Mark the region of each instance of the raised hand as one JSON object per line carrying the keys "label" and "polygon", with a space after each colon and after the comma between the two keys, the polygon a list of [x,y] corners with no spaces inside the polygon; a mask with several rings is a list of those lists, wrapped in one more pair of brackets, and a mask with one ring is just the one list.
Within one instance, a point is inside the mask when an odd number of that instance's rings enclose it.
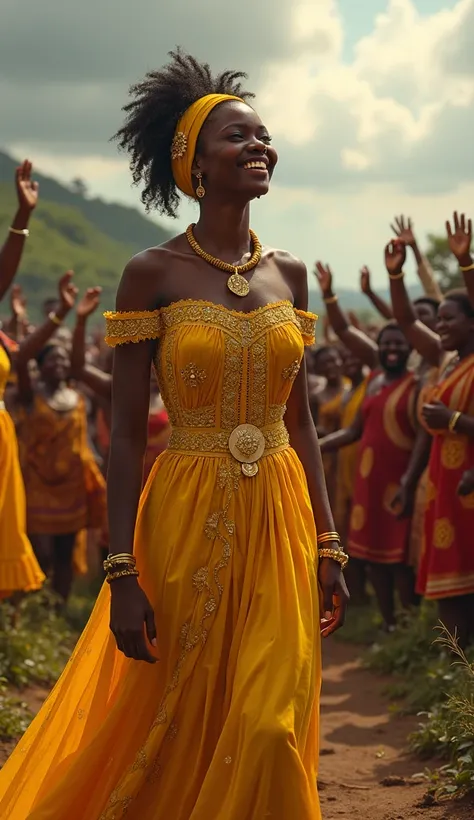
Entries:
{"label": "raised hand", "polygon": [[360,272],[360,284],[362,292],[366,295],[370,295],[371,289],[370,272],[367,266],[363,266]]}
{"label": "raised hand", "polygon": [[39,193],[39,187],[37,182],[32,181],[31,176],[32,168],[32,164],[29,160],[25,160],[16,170],[15,179],[18,201],[20,210],[28,214],[32,212],[37,205]]}
{"label": "raised hand", "polygon": [[385,266],[390,277],[398,274],[402,271],[406,258],[406,249],[405,245],[401,239],[395,239],[388,243],[385,249]]}
{"label": "raised hand", "polygon": [[333,275],[329,265],[324,265],[319,260],[315,267],[314,272],[321,289],[323,295],[325,295],[332,292]]}
{"label": "raised hand", "polygon": [[412,222],[410,218],[407,218],[402,215],[395,217],[394,222],[389,226],[398,239],[402,241],[404,245],[412,247],[417,243],[414,235]]}
{"label": "raised hand", "polygon": [[470,265],[469,257],[472,237],[472,223],[471,219],[467,219],[465,215],[454,212],[453,217],[453,228],[448,220],[446,226],[449,247],[451,251],[457,258],[461,265],[465,262]]}
{"label": "raised hand", "polygon": [[24,321],[28,315],[26,310],[27,304],[26,298],[23,293],[21,286],[16,284],[12,286],[10,294],[10,302],[12,314],[18,321]]}
{"label": "raised hand", "polygon": [[73,283],[74,272],[70,270],[63,275],[59,281],[58,288],[60,302],[60,306],[58,313],[59,318],[64,317],[74,306],[78,292],[78,288]]}
{"label": "raised hand", "polygon": [[87,290],[82,298],[77,305],[76,312],[78,318],[84,320],[86,319],[96,310],[100,303],[100,296],[102,291],[102,287],[95,287],[87,289]]}

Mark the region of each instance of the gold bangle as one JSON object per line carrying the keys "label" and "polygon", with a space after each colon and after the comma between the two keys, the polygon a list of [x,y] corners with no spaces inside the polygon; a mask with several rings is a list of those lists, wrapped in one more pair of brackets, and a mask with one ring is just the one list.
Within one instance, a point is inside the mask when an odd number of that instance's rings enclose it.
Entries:
{"label": "gold bangle", "polygon": [[26,229],[18,229],[11,227],[9,227],[9,232],[15,235],[21,236],[25,238],[29,238],[29,230],[25,228]]}
{"label": "gold bangle", "polygon": [[136,565],[136,560],[135,556],[123,553],[123,554],[110,555],[104,560],[103,564],[103,568],[105,572],[114,571],[116,567],[125,566],[133,569]]}
{"label": "gold bangle", "polygon": [[399,272],[401,273],[395,274],[389,274],[389,279],[392,280],[399,280],[404,278],[404,271]]}
{"label": "gold bangle", "polygon": [[449,422],[448,427],[449,431],[453,433],[455,432],[455,428],[462,414],[460,411],[455,411],[452,415]]}
{"label": "gold bangle", "polygon": [[347,566],[349,560],[349,556],[341,548],[340,550],[328,548],[322,548],[318,550],[318,555],[319,559],[328,558],[333,560],[340,564],[342,570]]}
{"label": "gold bangle", "polygon": [[335,540],[340,541],[340,536],[338,532],[332,531],[327,531],[317,536],[317,540],[318,544],[321,543],[325,542],[329,540]]}
{"label": "gold bangle", "polygon": [[48,319],[53,322],[56,326],[61,326],[63,322],[59,318],[55,312],[50,312],[48,315]]}
{"label": "gold bangle", "polygon": [[334,296],[324,298],[323,300],[326,305],[333,304],[338,302],[338,296],[336,295],[332,295]]}
{"label": "gold bangle", "polygon": [[136,558],[133,554],[125,553],[118,553],[116,554],[108,554],[106,560],[112,562],[119,560],[127,560],[133,563],[136,563]]}
{"label": "gold bangle", "polygon": [[116,572],[111,572],[106,575],[106,580],[109,584],[113,581],[119,578],[124,577],[139,577],[139,572],[134,569],[127,569],[129,570],[124,570]]}
{"label": "gold bangle", "polygon": [[471,263],[471,264],[467,266],[463,266],[459,265],[459,269],[463,272],[467,272],[473,270],[474,270],[474,263]]}

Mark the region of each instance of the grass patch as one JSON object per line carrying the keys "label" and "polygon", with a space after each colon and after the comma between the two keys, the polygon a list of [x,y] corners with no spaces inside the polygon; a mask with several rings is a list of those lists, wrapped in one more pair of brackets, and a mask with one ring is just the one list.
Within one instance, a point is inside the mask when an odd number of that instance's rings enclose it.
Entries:
{"label": "grass patch", "polygon": [[65,611],[61,612],[60,602],[47,588],[27,595],[15,606],[9,601],[0,602],[0,739],[16,738],[25,731],[32,717],[31,713],[21,697],[12,694],[8,687],[20,689],[33,685],[50,687],[56,682],[68,660],[81,631],[87,622],[95,602],[95,588],[79,581]]}

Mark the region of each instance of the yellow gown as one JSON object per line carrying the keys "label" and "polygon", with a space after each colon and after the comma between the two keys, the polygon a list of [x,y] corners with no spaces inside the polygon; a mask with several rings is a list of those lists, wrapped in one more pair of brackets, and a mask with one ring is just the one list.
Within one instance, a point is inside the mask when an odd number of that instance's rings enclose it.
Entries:
{"label": "yellow gown", "polygon": [[26,533],[26,505],[24,485],[19,462],[17,438],[13,421],[6,409],[3,400],[5,388],[10,374],[10,359],[0,343],[0,598],[5,597],[15,591],[31,591],[41,588],[45,578],[35,557]]}
{"label": "yellow gown", "polygon": [[315,316],[294,310],[289,302],[272,304],[247,314],[204,302],[182,301],[160,311],[107,315],[109,345],[159,337],[155,362],[160,390],[173,428],[168,449],[157,458],[141,498],[134,546],[141,582],[156,613],[159,663],[151,666],[124,658],[109,631],[109,587],[104,585],[89,622],[59,682],[0,774],[0,817],[11,820],[171,820],[321,820],[316,784],[318,751],[320,674],[320,618],[316,558],[316,531],[303,467],[289,443],[283,419],[285,405],[302,358],[304,342],[313,343]]}

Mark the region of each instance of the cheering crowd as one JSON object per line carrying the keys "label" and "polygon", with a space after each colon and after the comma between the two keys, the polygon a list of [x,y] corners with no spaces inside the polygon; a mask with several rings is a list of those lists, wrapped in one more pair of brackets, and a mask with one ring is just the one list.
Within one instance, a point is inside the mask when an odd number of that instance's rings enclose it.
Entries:
{"label": "cheering crowd", "polygon": [[[474,553],[471,542],[474,519],[474,266],[471,254],[471,223],[457,213],[447,226],[449,246],[464,276],[466,288],[442,294],[427,261],[420,253],[410,220],[400,216],[392,227],[395,237],[384,250],[392,304],[388,304],[372,290],[368,269],[361,271],[361,286],[381,320],[365,326],[338,301],[335,278],[329,266],[317,262],[316,275],[327,311],[323,342],[305,350],[311,412],[319,435],[328,489],[337,527],[351,557],[346,574],[353,605],[366,605],[372,587],[386,631],[395,629],[398,606],[415,609],[423,597],[438,601],[440,618],[464,647],[474,636]],[[112,354],[99,333],[91,334],[86,325],[100,304],[100,286],[79,294],[71,271],[59,280],[57,296],[45,301],[43,321],[33,328],[28,319],[27,297],[14,281],[28,235],[28,223],[39,197],[27,160],[16,172],[18,207],[0,254],[0,293],[4,319],[0,333],[0,597],[11,598],[41,588],[47,576],[60,601],[67,602],[75,574],[91,571],[108,552],[105,487],[111,419]],[[144,482],[157,456],[166,448],[170,431],[167,415],[152,371]],[[403,268],[407,253],[414,253],[424,295],[412,301],[405,286]],[[75,312],[74,329],[70,331],[63,321]]]}

